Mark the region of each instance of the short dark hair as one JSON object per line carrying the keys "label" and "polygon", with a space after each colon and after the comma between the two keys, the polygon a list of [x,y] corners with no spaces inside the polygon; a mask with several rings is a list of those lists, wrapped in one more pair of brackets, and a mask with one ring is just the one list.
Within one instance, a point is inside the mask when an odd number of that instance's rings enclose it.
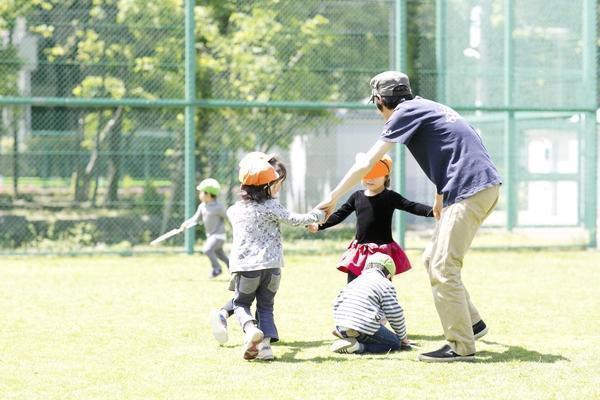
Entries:
{"label": "short dark hair", "polygon": [[279,178],[275,181],[279,181],[282,182],[286,180],[287,176],[287,170],[284,164],[275,156],[269,160],[269,162],[275,169],[279,176]]}
{"label": "short dark hair", "polygon": [[389,188],[391,182],[390,175],[386,175],[385,178],[384,184],[385,188]]}
{"label": "short dark hair", "polygon": [[204,191],[202,192],[208,195],[213,199],[216,199],[217,197],[217,196],[213,194],[206,191]]}
{"label": "short dark hair", "polygon": [[[399,104],[407,100],[411,100],[415,97],[411,94],[403,94],[405,95],[397,96],[381,96],[381,104],[387,108],[392,110],[396,108],[398,104]],[[376,102],[377,107],[381,112],[380,104]]]}
{"label": "short dark hair", "polygon": [[244,200],[248,200],[260,203],[272,198],[271,187],[279,182],[284,182],[287,176],[287,171],[285,165],[275,156],[268,161],[275,169],[279,176],[277,179],[264,185],[241,185],[240,197]]}
{"label": "short dark hair", "polygon": [[271,193],[270,195],[269,185],[241,185],[240,197],[244,200],[248,200],[257,202],[261,203],[268,199],[272,198]]}

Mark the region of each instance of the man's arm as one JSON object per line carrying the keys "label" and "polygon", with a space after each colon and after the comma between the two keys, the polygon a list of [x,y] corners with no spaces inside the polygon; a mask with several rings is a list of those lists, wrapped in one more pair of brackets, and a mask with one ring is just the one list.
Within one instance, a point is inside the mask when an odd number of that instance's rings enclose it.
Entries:
{"label": "man's arm", "polygon": [[317,207],[325,212],[326,218],[333,212],[336,205],[340,198],[354,187],[369,171],[378,160],[394,146],[394,143],[378,140],[364,156],[358,158],[339,183],[327,197]]}
{"label": "man's arm", "polygon": [[441,194],[436,194],[434,200],[434,204],[432,208],[433,215],[437,222],[438,221],[439,221],[441,217],[443,205],[443,195]]}

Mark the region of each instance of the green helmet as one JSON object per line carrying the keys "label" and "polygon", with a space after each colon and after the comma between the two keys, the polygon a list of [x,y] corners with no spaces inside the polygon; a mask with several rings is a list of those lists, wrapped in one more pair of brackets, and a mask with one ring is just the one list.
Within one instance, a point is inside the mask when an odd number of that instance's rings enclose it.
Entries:
{"label": "green helmet", "polygon": [[196,188],[198,191],[205,192],[211,194],[215,196],[218,196],[221,188],[219,183],[215,179],[209,178],[201,181]]}
{"label": "green helmet", "polygon": [[381,267],[384,272],[388,272],[390,276],[394,276],[396,272],[396,268],[395,264],[393,260],[389,255],[382,253],[374,253],[367,258],[366,263],[367,268],[371,266],[370,264],[374,264]]}

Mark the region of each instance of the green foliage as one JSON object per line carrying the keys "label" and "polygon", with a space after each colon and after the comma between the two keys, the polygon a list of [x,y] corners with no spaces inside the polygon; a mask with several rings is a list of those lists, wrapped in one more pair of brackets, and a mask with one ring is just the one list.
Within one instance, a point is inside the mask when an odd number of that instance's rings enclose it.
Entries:
{"label": "green foliage", "polygon": [[[374,21],[387,21],[389,9],[376,1],[363,6],[353,3],[347,7],[323,7],[316,3],[269,0],[230,2],[200,0],[195,8],[197,29],[198,98],[271,101],[285,100],[316,101],[356,100],[358,94],[364,96],[367,79],[374,69],[346,72],[358,60],[367,60],[375,66],[387,65],[388,43],[379,32],[369,32],[378,25]],[[31,32],[37,36],[41,63],[33,74],[46,94],[59,97],[168,99],[183,97],[184,63],[183,1],[173,0],[150,3],[144,0],[90,0],[80,1],[39,0],[31,2],[16,1],[7,6],[11,22],[18,16],[26,16]],[[50,111],[63,119],[49,128],[46,120],[37,123],[37,129],[76,132],[67,149],[90,157],[77,156],[77,162],[59,163],[50,155],[42,157],[57,176],[74,176],[75,201],[89,201],[94,179],[101,174],[110,174],[111,188],[106,196],[118,193],[112,184],[112,176],[117,180],[128,172],[124,170],[123,151],[140,133],[149,131],[167,133],[175,137],[165,151],[171,182],[181,179],[183,115],[156,109],[152,116],[126,109],[114,120],[120,110],[114,109],[82,109],[66,118],[57,110]],[[213,176],[229,186],[235,185],[229,171],[235,170],[240,151],[286,149],[296,133],[308,134],[316,132],[313,128],[334,117],[328,110],[294,110],[258,108],[250,110],[216,109],[198,111],[197,163],[199,176]],[[169,199],[180,202],[180,186],[174,185]],[[45,151],[51,139],[40,138],[35,146]],[[74,169],[70,174],[56,167],[61,164]],[[349,46],[351,40],[363,40],[363,46]],[[351,31],[353,24],[358,26],[359,35]],[[363,16],[359,22],[351,18],[358,14]]]}
{"label": "green foliage", "polygon": [[83,247],[90,246],[97,243],[96,237],[98,233],[94,226],[89,223],[81,223],[77,223],[66,231],[58,233],[56,240],[59,241],[71,243],[79,247],[79,246]]}
{"label": "green foliage", "polygon": [[[31,2],[24,0],[13,0],[9,1],[4,1],[0,2],[0,32],[4,32],[6,36],[4,40],[5,43],[0,44],[0,96],[9,96],[18,94],[17,83],[17,75],[23,64],[23,60],[18,56],[17,51],[12,42],[12,32],[17,22],[17,17],[22,15],[32,6]],[[0,136],[2,133],[2,127],[0,127]]]}
{"label": "green foliage", "polygon": [[17,88],[17,75],[22,65],[22,60],[18,57],[16,49],[11,45],[4,47],[0,46],[0,59],[2,62],[0,65],[0,95],[5,96],[16,95],[18,91]]}
{"label": "green foliage", "polygon": [[164,205],[164,196],[160,194],[156,188],[152,183],[148,181],[145,184],[143,188],[143,193],[141,197],[136,198],[136,203],[139,208],[145,213],[151,215],[155,215],[160,214]]}
{"label": "green foliage", "polygon": [[13,196],[7,193],[0,193],[0,209],[10,208],[12,206],[13,202]]}
{"label": "green foliage", "polygon": [[2,228],[0,231],[0,248],[15,248],[20,246],[23,244],[33,240],[34,236],[26,218],[22,216],[6,215],[2,215],[0,218],[0,225]]}
{"label": "green foliage", "polygon": [[[239,3],[233,8],[229,2],[202,1],[196,9],[198,60],[198,98],[214,98],[251,101],[306,100],[324,101],[339,98],[340,89],[336,81],[326,74],[316,65],[324,53],[333,49],[335,40],[328,30],[332,22],[317,11],[288,2],[259,0]],[[333,114],[326,110],[292,110],[269,108],[241,109],[222,108],[200,111],[197,139],[198,151],[198,167],[201,176],[213,176],[229,187],[237,185],[229,171],[236,170],[239,153],[252,150],[269,151],[274,148],[288,149],[295,133],[301,132],[305,134],[314,132],[311,128],[333,118]]]}

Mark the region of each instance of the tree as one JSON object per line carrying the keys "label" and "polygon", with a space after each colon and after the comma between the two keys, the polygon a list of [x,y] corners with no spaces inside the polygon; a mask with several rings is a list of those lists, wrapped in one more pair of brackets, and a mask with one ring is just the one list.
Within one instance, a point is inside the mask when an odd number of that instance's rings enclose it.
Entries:
{"label": "tree", "polygon": [[[9,96],[18,94],[17,77],[23,63],[19,57],[13,41],[13,35],[17,22],[17,18],[30,8],[33,3],[25,0],[16,0],[11,2],[4,2],[0,3],[0,33],[4,33],[5,38],[4,45],[0,44],[0,87],[0,96]],[[13,155],[12,159],[13,187],[13,194],[16,199],[18,196],[19,174],[19,162],[18,121],[20,117],[20,109],[17,107],[13,107],[5,114],[6,118],[3,124],[0,124],[0,137],[5,129],[12,133]]]}
{"label": "tree", "polygon": [[[326,32],[329,20],[310,7],[299,7],[292,2],[285,2],[285,7],[276,0],[263,0],[239,4],[235,9],[225,2],[206,1],[196,9],[198,43],[199,89],[198,97],[253,101],[306,100],[320,101],[333,100],[339,97],[339,86],[313,66],[319,52],[333,46],[333,37]],[[277,108],[224,108],[216,110],[200,110],[197,140],[199,151],[199,169],[203,176],[213,176],[228,182],[232,186],[237,183],[231,171],[236,171],[240,151],[257,150],[267,152],[275,147],[287,149],[294,134],[332,117],[332,113],[325,110],[293,110]]]}
{"label": "tree", "polygon": [[[76,70],[67,77],[57,80],[57,84],[62,86],[67,96],[86,98],[144,98],[148,99],[182,97],[183,65],[182,51],[183,39],[181,24],[183,17],[181,2],[177,0],[163,1],[155,5],[139,0],[80,0],[76,1],[49,1],[50,6],[38,11],[43,14],[31,30],[50,39],[42,54],[54,65],[57,74],[74,66]],[[135,119],[141,115],[121,106],[108,109],[84,110],[79,117],[80,149],[89,153],[88,161],[78,164],[75,174],[75,201],[86,201],[90,196],[90,181],[96,177],[96,185],[93,191],[93,199],[97,190],[98,167],[99,155],[104,152],[107,158],[107,191],[105,203],[112,206],[118,199],[118,190],[121,168],[123,147],[139,126],[147,124],[147,120]],[[72,16],[69,24],[65,24],[62,19],[64,15]]]}
{"label": "tree", "polygon": [[[355,1],[351,7],[328,8],[326,3],[264,0],[230,2],[203,0],[196,8],[198,63],[198,98],[270,101],[355,101],[365,97],[366,82],[370,76],[388,65],[389,44],[387,27],[383,33],[370,31],[388,20],[389,9],[382,4],[368,6]],[[42,54],[63,76],[56,80],[66,95],[84,98],[183,98],[183,0],[171,0],[153,3],[142,0],[48,0],[36,11],[44,17],[32,21],[32,30],[48,40]],[[334,117],[331,111],[310,109],[298,110],[256,107],[252,108],[202,109],[198,111],[197,151],[199,175],[211,175],[222,180],[229,179],[233,186],[239,152],[251,150],[269,151],[274,148],[287,148],[296,132],[310,132],[312,127]],[[140,126],[147,126],[148,120],[126,107],[115,107],[111,109],[82,109],[77,123],[80,134],[80,149],[89,155],[75,170],[75,198],[80,201],[89,199],[91,182],[102,172],[99,161],[103,153],[107,153],[108,187],[106,202],[112,205],[117,199],[123,149]],[[172,187],[169,198],[174,204],[178,202],[183,177],[182,118],[156,118],[157,128],[174,133],[173,147],[169,152],[173,161],[170,166]],[[363,42],[363,47],[349,46],[358,37]],[[173,115],[159,109],[155,114]],[[352,65],[366,65],[360,69]],[[97,192],[97,184],[91,195]]]}

